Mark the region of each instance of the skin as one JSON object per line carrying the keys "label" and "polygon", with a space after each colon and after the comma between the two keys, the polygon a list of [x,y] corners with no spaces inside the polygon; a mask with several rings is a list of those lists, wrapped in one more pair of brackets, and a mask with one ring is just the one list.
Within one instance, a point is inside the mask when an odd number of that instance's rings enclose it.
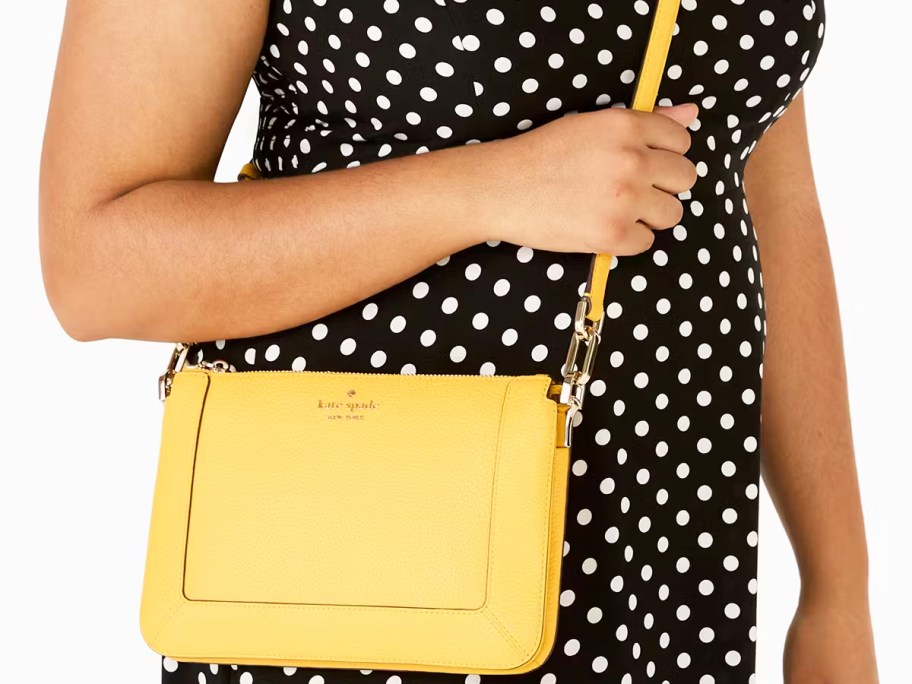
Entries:
{"label": "skin", "polygon": [[680,220],[684,210],[674,193],[690,189],[698,174],[684,154],[691,141],[685,124],[696,116],[696,105],[668,109],[668,115],[616,109],[567,117],[515,138],[461,146],[297,177],[240,183],[212,183],[221,151],[243,98],[262,43],[268,5],[265,0],[133,3],[122,0],[73,0],[68,3],[46,127],[40,175],[40,245],[44,282],[49,301],[63,328],[74,339],[86,341],[113,337],[161,341],[193,341],[246,337],[294,327],[341,308],[408,278],[449,254],[488,239],[502,239],[544,249],[631,254],[646,249],[655,237],[651,228],[669,228]]}
{"label": "skin", "polygon": [[806,124],[804,94],[801,90],[777,123],[764,134],[748,161],[744,176],[744,185],[758,238],[767,308],[767,338],[761,406],[762,475],[794,549],[802,582],[798,608],[787,635],[784,658],[785,682],[797,684],[866,683],[878,681],[868,596],[868,557],[852,439],[843,344],[834,277],[826,233],[812,171]]}
{"label": "skin", "polygon": [[[267,0],[162,0],[149,4],[119,0],[70,0],[67,8],[41,158],[39,229],[41,264],[48,300],[65,332],[78,341],[118,338],[160,341],[230,339],[290,328],[335,311],[406,279],[445,256],[482,241],[498,239],[542,249],[630,255],[650,248],[656,231],[677,225],[684,213],[676,194],[691,188],[697,177],[693,164],[683,156],[691,144],[687,126],[699,112],[693,103],[644,113],[615,107],[567,116],[509,138],[372,162],[358,167],[257,182],[213,183],[214,172],[259,54],[267,19]],[[783,663],[786,683],[868,684],[878,682],[868,604],[866,544],[851,439],[844,360],[833,274],[808,151],[803,92],[761,140],[748,162],[744,183],[759,239],[766,294],[768,331],[762,399],[763,476],[792,543],[801,573],[801,598],[788,635]]]}

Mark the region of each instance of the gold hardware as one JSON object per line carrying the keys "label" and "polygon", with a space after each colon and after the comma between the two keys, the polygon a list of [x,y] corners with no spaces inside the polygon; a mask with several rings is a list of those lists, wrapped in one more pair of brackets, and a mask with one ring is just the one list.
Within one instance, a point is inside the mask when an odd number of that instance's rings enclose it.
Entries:
{"label": "gold hardware", "polygon": [[[591,379],[594,366],[594,361],[601,337],[604,313],[594,325],[588,322],[588,311],[591,305],[591,300],[587,292],[577,304],[574,320],[573,333],[566,357],[563,383],[553,384],[548,388],[548,397],[567,407],[564,413],[564,425],[559,438],[565,446],[571,446],[572,425],[575,414],[582,408],[585,394],[585,385]],[[159,397],[162,402],[169,396],[174,374],[184,367],[191,344],[181,342],[176,344],[166,370],[159,378]],[[234,372],[234,368],[225,360],[217,359],[212,361],[203,360],[188,367],[217,372]],[[582,359],[578,362],[581,347],[585,348]]]}
{"label": "gold hardware", "polygon": [[203,360],[191,367],[195,367],[221,373],[226,372],[234,372],[234,370],[227,361],[221,359],[217,359],[211,362]]}
{"label": "gold hardware", "polygon": [[178,342],[174,348],[165,371],[159,378],[159,399],[163,402],[169,396],[174,375],[181,370],[184,366],[200,368],[217,372],[229,372],[234,370],[226,361],[219,359],[210,362],[204,360],[191,366],[186,363],[187,356],[192,343]]}
{"label": "gold hardware", "polygon": [[164,373],[159,378],[158,384],[160,401],[164,402],[169,395],[174,374],[182,368],[186,360],[186,357],[190,348],[190,344],[181,342],[176,344],[168,364]]}
{"label": "gold hardware", "polygon": [[[564,380],[560,387],[559,403],[566,405],[565,446],[571,446],[572,423],[575,413],[582,408],[585,392],[585,385],[590,380],[594,367],[594,360],[601,337],[604,315],[593,325],[587,322],[587,311],[592,303],[587,292],[578,303],[575,314],[573,332],[565,363]],[[586,348],[580,364],[577,359],[582,344]]]}

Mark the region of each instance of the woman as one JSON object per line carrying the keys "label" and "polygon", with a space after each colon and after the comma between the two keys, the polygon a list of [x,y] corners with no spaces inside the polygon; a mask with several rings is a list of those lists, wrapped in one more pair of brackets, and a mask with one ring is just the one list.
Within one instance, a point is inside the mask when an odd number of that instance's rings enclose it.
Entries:
{"label": "woman", "polygon": [[[225,359],[239,370],[258,368],[440,373],[559,373],[569,338],[567,329],[593,252],[616,254],[608,284],[603,341],[574,444],[557,641],[547,663],[513,682],[755,682],[758,483],[761,470],[796,551],[803,589],[783,657],[787,682],[877,682],[867,596],[866,548],[852,452],[837,303],[807,145],[802,87],[816,62],[825,32],[822,1],[683,2],[654,113],[628,109],[655,2],[586,2],[273,0],[135,3],[70,0],[47,125],[41,177],[41,252],[48,297],[63,328],[75,339],[197,340],[191,360]],[[162,682],[475,683],[488,675],[210,665],[162,659]],[[269,182],[215,184],[212,176],[252,72],[262,97],[252,163]]]}

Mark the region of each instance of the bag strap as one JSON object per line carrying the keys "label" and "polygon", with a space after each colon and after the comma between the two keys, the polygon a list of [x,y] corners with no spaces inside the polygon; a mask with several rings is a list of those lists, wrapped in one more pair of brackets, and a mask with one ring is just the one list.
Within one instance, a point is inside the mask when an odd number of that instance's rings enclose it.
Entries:
{"label": "bag strap", "polygon": [[[653,111],[658,89],[663,73],[679,6],[681,0],[657,0],[658,4],[653,20],[649,41],[635,87],[632,109],[643,111]],[[595,254],[591,262],[587,283],[583,297],[589,299],[589,308],[586,314],[586,319],[591,325],[600,321],[604,313],[604,297],[610,264],[612,260],[612,254]]]}
{"label": "bag strap", "polygon": [[[591,377],[604,319],[605,310],[604,306],[606,286],[613,254],[593,254],[583,294],[577,305],[571,341],[562,371],[564,376],[558,401],[568,405],[566,432],[569,438],[573,415],[582,405],[586,384]],[[680,3],[680,0],[656,0],[657,6],[654,15],[648,43],[636,82],[632,108],[641,111],[652,111],[664,69]]]}

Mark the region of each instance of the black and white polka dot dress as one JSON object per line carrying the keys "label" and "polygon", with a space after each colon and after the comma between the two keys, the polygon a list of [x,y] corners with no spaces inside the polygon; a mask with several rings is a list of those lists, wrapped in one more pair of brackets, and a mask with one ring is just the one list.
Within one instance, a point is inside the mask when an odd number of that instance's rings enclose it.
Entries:
{"label": "black and white polka dot dress", "polygon": [[[788,107],[814,67],[825,33],[823,0],[682,0],[657,104],[699,103],[688,155],[700,172],[692,191],[680,194],[686,214],[676,227],[658,232],[648,252],[614,259],[607,289],[603,340],[573,441],[557,637],[547,662],[520,676],[215,665],[162,659],[162,682],[173,684],[476,684],[499,679],[517,684],[755,683],[760,402],[766,315],[757,241],[742,183],[744,165],[760,137]],[[519,134],[570,112],[629,106],[656,0],[273,0],[268,29],[254,77],[263,99],[253,161],[266,177],[313,173]],[[226,359],[239,370],[273,369],[482,374],[560,373],[591,254],[551,252],[492,240],[450,255],[403,282],[299,328],[251,338],[198,343],[190,359]],[[303,218],[307,207],[288,207]]]}

